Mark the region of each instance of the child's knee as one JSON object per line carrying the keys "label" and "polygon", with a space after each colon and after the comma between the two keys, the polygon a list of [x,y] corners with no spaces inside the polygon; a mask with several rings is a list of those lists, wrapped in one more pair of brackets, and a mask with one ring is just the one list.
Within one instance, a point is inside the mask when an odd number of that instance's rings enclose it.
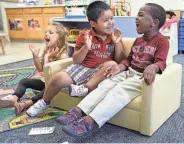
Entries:
{"label": "child's knee", "polygon": [[58,73],[57,73],[51,81],[50,83],[53,85],[57,87],[62,87],[64,85],[68,85],[72,83],[73,83],[72,79],[68,76],[69,75],[64,72],[60,72]]}
{"label": "child's knee", "polygon": [[62,82],[64,77],[62,73],[63,72],[58,72],[60,73],[57,73],[51,81],[52,84],[54,85],[58,85],[59,86]]}

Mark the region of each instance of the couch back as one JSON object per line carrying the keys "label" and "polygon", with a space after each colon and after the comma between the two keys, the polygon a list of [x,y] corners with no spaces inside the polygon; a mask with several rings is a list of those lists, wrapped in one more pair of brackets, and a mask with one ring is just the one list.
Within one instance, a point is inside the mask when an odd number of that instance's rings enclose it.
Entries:
{"label": "couch back", "polygon": [[[125,53],[127,57],[130,52],[132,46],[135,40],[135,38],[122,38],[122,40],[124,44],[125,52]],[[169,65],[169,64],[173,63],[173,50],[171,41],[169,39],[170,45],[169,52],[167,58],[166,64]]]}

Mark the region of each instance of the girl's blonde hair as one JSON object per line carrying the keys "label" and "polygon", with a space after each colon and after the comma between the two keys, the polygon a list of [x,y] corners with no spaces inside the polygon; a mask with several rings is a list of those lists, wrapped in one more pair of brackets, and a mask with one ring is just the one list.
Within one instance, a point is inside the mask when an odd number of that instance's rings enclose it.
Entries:
{"label": "girl's blonde hair", "polygon": [[[66,28],[60,23],[54,22],[50,22],[49,25],[52,25],[56,27],[56,32],[58,35],[57,47],[59,48],[59,52],[58,53],[54,58],[54,60],[59,60],[61,56],[61,54],[65,52],[66,53],[68,53],[68,32]],[[45,54],[47,53],[48,49],[47,47],[46,47],[42,55],[42,62],[43,64]]]}

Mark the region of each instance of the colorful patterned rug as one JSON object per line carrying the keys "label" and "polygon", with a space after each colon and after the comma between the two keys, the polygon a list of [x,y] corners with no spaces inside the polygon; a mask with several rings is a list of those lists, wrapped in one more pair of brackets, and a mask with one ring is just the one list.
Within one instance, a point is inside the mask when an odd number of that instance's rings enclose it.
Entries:
{"label": "colorful patterned rug", "polygon": [[[19,116],[16,116],[15,113],[15,109],[13,108],[2,108],[4,109],[0,109],[0,132],[2,132],[18,128],[32,124],[55,118],[59,116],[58,115],[64,114],[66,112],[56,109],[52,109],[50,108],[48,109],[38,116],[34,118],[30,118],[25,112]],[[9,94],[13,93],[18,84],[21,79],[26,78],[30,78],[34,76],[36,72],[36,70],[34,66],[29,66],[31,67],[24,67],[20,68],[8,69],[0,70],[0,98],[8,94],[9,92]],[[37,91],[32,91],[32,89],[27,89],[23,99],[28,99],[34,96],[36,92]]]}
{"label": "colorful patterned rug", "polygon": [[52,109],[50,108],[46,110],[42,113],[36,117],[32,118],[30,117],[26,114],[25,113],[20,115],[21,116],[16,116],[15,113],[15,109],[13,108],[3,108],[5,109],[0,109],[0,132],[2,132],[6,131],[23,127],[28,125],[33,124],[47,120],[55,118],[59,116],[60,115],[62,115],[66,112],[64,111],[59,110],[55,109]]}
{"label": "colorful patterned rug", "polygon": [[[1,87],[0,93],[0,97],[4,97],[3,96],[8,94],[4,93],[6,94],[3,94],[3,90],[6,90],[13,93],[13,92],[20,80],[26,78],[30,78],[35,75],[36,71],[35,67],[33,66],[29,66],[31,67],[16,68],[12,69],[8,69],[0,70],[0,89]],[[26,93],[24,97],[30,98],[30,97],[34,96],[34,92],[30,89],[28,89],[27,88]]]}

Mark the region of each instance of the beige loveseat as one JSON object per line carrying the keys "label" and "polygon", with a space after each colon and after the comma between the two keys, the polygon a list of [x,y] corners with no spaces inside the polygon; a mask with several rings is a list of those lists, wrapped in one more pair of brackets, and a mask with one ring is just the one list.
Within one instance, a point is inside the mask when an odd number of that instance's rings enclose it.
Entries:
{"label": "beige loveseat", "polygon": [[[137,97],[123,109],[110,120],[109,123],[124,127],[130,129],[140,132],[142,134],[150,136],[178,109],[180,105],[181,90],[182,70],[182,65],[175,63],[173,63],[172,48],[170,50],[167,60],[167,67],[162,75],[157,75],[154,84],[148,86],[143,82],[142,86],[143,90],[141,95]],[[51,106],[67,110],[71,109],[74,106],[78,104],[82,99],[78,98],[69,97],[67,89],[63,89],[57,96],[55,96],[51,103]],[[48,84],[48,81],[58,72],[72,63],[72,59],[71,58],[59,61],[58,61],[45,65],[44,69],[44,73],[46,81],[46,84]],[[133,43],[135,39],[131,38],[123,38],[124,43],[126,52],[128,54]]]}

